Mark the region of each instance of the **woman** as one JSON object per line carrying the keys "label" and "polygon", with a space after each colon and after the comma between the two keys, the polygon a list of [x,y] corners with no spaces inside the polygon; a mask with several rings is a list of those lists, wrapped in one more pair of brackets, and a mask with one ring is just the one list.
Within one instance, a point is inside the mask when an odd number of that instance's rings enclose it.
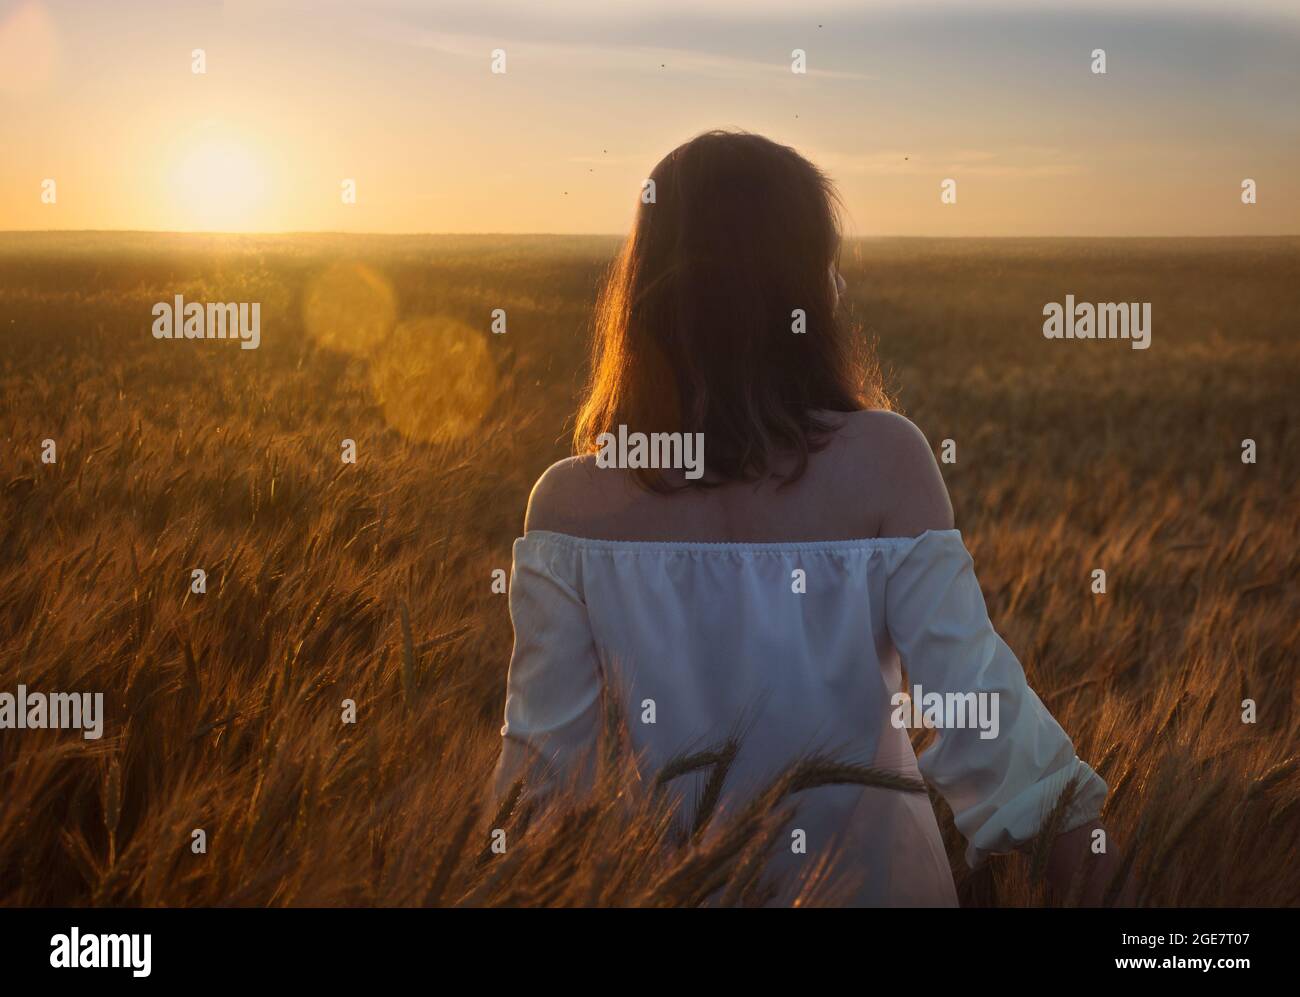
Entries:
{"label": "woman", "polygon": [[[794,151],[752,134],[710,132],[672,151],[654,170],[631,235],[611,274],[599,305],[593,376],[576,424],[576,456],[550,467],[534,487],[514,556],[510,603],[516,640],[509,675],[498,792],[526,772],[536,789],[584,770],[601,725],[603,693],[622,705],[642,771],[656,773],[672,758],[744,732],[726,781],[722,809],[738,806],[790,765],[813,752],[930,782],[950,803],[971,864],[1031,841],[1068,782],[1075,788],[1048,872],[1063,891],[1078,870],[1087,900],[1098,900],[1116,860],[1089,849],[1106,788],[1026,683],[1020,664],[992,628],[928,441],[909,421],[889,411],[871,364],[856,352],[836,307],[844,285],[834,265],[840,242],[834,193],[826,177]],[[784,904],[806,892],[814,871],[850,902],[878,905],[955,905],[956,891],[927,795],[860,785],[832,785],[800,792],[789,838],[780,838],[767,870]],[[953,703],[979,704],[962,727],[955,711],[917,762],[906,729],[914,713],[901,698],[900,658],[911,687]],[[688,813],[709,772],[697,772],[672,783]],[[644,449],[626,445],[639,432],[652,442]]]}

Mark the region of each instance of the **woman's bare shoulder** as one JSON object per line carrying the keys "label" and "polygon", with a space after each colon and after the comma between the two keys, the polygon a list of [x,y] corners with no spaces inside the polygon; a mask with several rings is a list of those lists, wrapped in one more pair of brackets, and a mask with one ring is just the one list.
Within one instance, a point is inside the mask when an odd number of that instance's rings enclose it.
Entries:
{"label": "woman's bare shoulder", "polygon": [[894,454],[909,451],[918,440],[924,442],[926,437],[913,422],[898,412],[882,409],[868,409],[839,415],[843,422],[837,435],[871,452]]}
{"label": "woman's bare shoulder", "polygon": [[947,490],[930,444],[925,435],[911,420],[893,411],[874,409],[846,414],[837,435],[842,447],[839,459],[852,465],[855,478],[869,497],[880,536],[915,536],[928,530],[950,529],[953,525],[953,513]]}
{"label": "woman's bare shoulder", "polygon": [[594,455],[578,455],[554,462],[537,480],[531,492],[525,517],[525,531],[538,530],[585,535],[594,519],[607,516],[612,508],[630,499],[628,477],[617,470],[597,467]]}

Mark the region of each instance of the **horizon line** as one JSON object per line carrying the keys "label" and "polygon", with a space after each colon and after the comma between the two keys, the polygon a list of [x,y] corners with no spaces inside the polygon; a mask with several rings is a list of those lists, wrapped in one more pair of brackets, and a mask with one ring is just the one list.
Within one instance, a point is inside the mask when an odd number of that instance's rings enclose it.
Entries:
{"label": "horizon line", "polygon": [[[264,237],[338,236],[343,237],[434,237],[559,238],[600,238],[625,239],[630,232],[583,232],[579,233],[541,232],[469,231],[358,232],[335,230],[294,230],[254,231],[87,228],[83,229],[0,229],[0,236],[21,235],[153,235],[253,238]],[[845,242],[860,239],[941,239],[954,240],[977,239],[1082,239],[1093,240],[1152,239],[1300,239],[1299,231],[1292,233],[1236,233],[1085,235],[1068,233],[1047,235],[1000,235],[978,234],[952,235],[924,235],[891,233],[844,235]]]}

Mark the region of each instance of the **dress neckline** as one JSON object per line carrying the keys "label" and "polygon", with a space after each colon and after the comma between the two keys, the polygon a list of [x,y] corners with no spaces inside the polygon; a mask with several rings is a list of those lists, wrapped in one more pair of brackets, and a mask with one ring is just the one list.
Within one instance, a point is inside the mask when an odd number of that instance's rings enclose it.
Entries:
{"label": "dress neckline", "polygon": [[526,542],[531,539],[582,547],[588,549],[601,549],[650,552],[715,551],[767,553],[783,552],[872,550],[917,544],[930,538],[962,540],[960,530],[955,528],[943,530],[927,530],[913,537],[886,537],[809,541],[672,541],[599,539],[546,530],[529,530],[515,542]]}

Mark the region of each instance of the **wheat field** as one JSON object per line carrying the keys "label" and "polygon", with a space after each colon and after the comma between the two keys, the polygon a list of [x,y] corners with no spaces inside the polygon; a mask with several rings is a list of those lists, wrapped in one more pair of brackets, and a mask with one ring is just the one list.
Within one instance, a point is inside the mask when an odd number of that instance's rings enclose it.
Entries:
{"label": "wheat field", "polygon": [[[639,780],[612,725],[598,792],[547,815],[488,801],[512,638],[505,596],[492,590],[493,570],[508,568],[531,482],[566,451],[597,285],[617,245],[613,238],[230,236],[68,233],[0,235],[0,690],[103,691],[107,722],[98,741],[68,730],[0,730],[0,903],[11,905],[683,905],[761,901],[760,862],[789,803],[779,793],[742,813],[715,814],[719,834],[681,845],[652,780]],[[1104,819],[1132,862],[1144,906],[1300,904],[1299,612],[1300,239],[1108,240],[859,240],[844,247],[847,307],[875,346],[897,404],[938,446],[953,439],[958,461],[942,467],[993,618],[1042,698],[1111,788]],[[944,803],[934,798],[964,905],[1070,904],[1044,886],[1041,848],[997,858],[970,874]],[[186,300],[261,302],[261,346],[153,339],[150,307],[180,293]],[[1153,344],[1045,340],[1041,308],[1069,294],[1081,301],[1151,301]],[[504,856],[487,848],[494,827],[512,842]],[[509,316],[505,335],[489,331],[494,308]],[[1108,576],[1104,596],[1089,588],[1095,568]],[[356,441],[356,463],[341,461],[342,440]],[[206,592],[191,591],[193,568],[206,571]],[[1242,440],[1255,440],[1256,463],[1242,462]],[[356,703],[356,724],[341,722],[343,700]],[[45,439],[56,441],[57,462],[41,461]],[[356,300],[332,299],[348,278]]]}

